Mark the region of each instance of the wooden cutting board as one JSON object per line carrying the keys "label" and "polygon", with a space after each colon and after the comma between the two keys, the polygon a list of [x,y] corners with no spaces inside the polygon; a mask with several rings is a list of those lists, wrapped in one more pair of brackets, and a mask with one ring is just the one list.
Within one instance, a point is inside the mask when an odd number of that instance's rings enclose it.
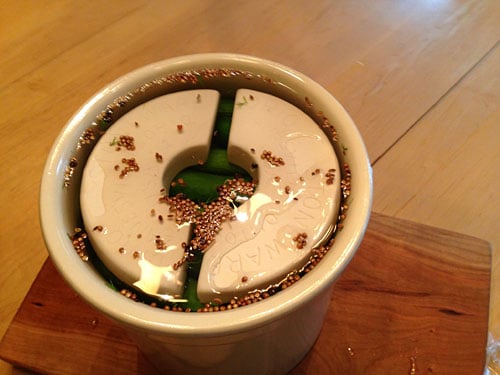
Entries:
{"label": "wooden cutting board", "polygon": [[[484,368],[487,332],[491,260],[489,244],[479,239],[373,213],[364,241],[356,255],[336,284],[324,326],[314,347],[292,373],[297,374],[315,373],[322,374],[481,374]],[[82,301],[63,281],[51,262],[47,260],[0,344],[0,357],[14,365],[44,373],[112,374],[156,374],[155,370],[121,328]]]}

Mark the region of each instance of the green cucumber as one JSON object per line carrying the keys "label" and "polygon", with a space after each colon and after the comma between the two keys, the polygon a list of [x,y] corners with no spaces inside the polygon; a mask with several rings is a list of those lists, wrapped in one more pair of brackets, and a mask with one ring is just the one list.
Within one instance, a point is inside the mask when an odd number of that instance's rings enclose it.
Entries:
{"label": "green cucumber", "polygon": [[[234,97],[222,97],[219,103],[210,150],[207,160],[203,164],[186,168],[175,176],[169,188],[169,195],[174,196],[178,194],[182,194],[191,200],[199,204],[203,202],[208,203],[217,199],[218,195],[217,189],[224,184],[226,180],[242,177],[250,181],[252,177],[243,169],[230,163],[227,157],[227,149],[234,105]],[[187,275],[184,288],[183,299],[188,300],[180,305],[184,308],[188,308],[192,311],[196,311],[203,306],[197,295],[197,282],[203,256],[202,252],[195,252],[194,257],[187,261]]]}
{"label": "green cucumber", "polygon": [[187,275],[184,287],[183,299],[188,300],[183,305],[184,308],[190,308],[192,312],[203,306],[198,297],[197,292],[197,282],[199,275],[200,270],[203,257],[203,253],[195,253],[191,259],[187,263]]}
{"label": "green cucumber", "polygon": [[243,177],[249,174],[242,168],[230,163],[228,159],[226,150],[222,149],[215,148],[211,149],[208,158],[204,164],[193,167],[192,169],[198,171],[217,175],[221,175],[234,177],[238,176]]}
{"label": "green cucumber", "polygon": [[221,98],[218,108],[214,129],[214,133],[212,141],[213,146],[219,148],[226,149],[228,144],[229,134],[232,119],[232,115],[234,106],[234,98]]}
{"label": "green cucumber", "polygon": [[232,176],[218,175],[202,172],[190,169],[186,169],[177,174],[171,184],[169,192],[170,197],[181,193],[193,201],[198,203],[205,202],[210,202],[216,199],[218,196],[217,188],[225,183],[225,181],[232,178]]}
{"label": "green cucumber", "polygon": [[219,102],[218,109],[218,113],[221,114],[225,114],[231,116],[232,116],[233,111],[234,107],[234,97],[222,97]]}
{"label": "green cucumber", "polygon": [[196,311],[203,306],[203,305],[198,298],[197,293],[197,279],[192,277],[188,277],[185,282],[185,286],[183,298],[188,301],[182,304],[184,308],[188,308],[192,311]]}
{"label": "green cucumber", "polygon": [[179,194],[183,194],[190,199],[198,203],[214,201],[218,196],[217,188],[223,184],[227,179],[232,179],[236,177],[242,177],[250,181],[251,178],[245,170],[235,165],[231,164],[227,158],[227,148],[234,104],[234,98],[230,97],[222,97],[219,103],[215,126],[215,130],[212,139],[210,151],[207,159],[203,164],[190,167],[185,169],[175,176],[170,186],[169,195],[172,196]]}

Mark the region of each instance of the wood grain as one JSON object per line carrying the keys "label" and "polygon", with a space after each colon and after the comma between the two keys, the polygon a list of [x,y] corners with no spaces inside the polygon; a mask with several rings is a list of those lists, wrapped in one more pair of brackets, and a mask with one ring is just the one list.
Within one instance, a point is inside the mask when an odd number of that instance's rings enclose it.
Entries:
{"label": "wood grain", "polygon": [[[335,286],[330,307],[321,333],[314,347],[293,373],[396,374],[409,373],[413,365],[421,373],[480,374],[484,366],[484,352],[487,332],[490,266],[489,244],[475,238],[373,213],[366,236],[357,254]],[[51,262],[47,260],[0,345],[0,356],[13,363],[39,372],[92,374],[113,372],[119,374],[153,373],[153,368],[120,328],[84,303],[62,280]]]}
{"label": "wood grain", "polygon": [[[500,184],[500,155],[498,148],[500,133],[500,43],[475,68],[473,74],[463,79],[447,97],[412,128],[410,132],[374,166],[374,209],[394,216],[418,221],[486,239],[499,251],[500,243],[500,202],[498,195]],[[493,326],[494,322],[500,322],[500,272],[495,272],[493,276],[491,310],[492,332],[500,338],[500,325]],[[500,270],[500,252],[494,255],[494,265]]]}
{"label": "wood grain", "polygon": [[[83,42],[90,37],[102,31],[106,26],[115,22],[144,5],[144,1],[124,1],[118,6],[108,6],[103,2],[77,2],[64,0],[55,2],[47,6],[37,6],[31,1],[21,1],[11,2],[0,14],[0,23],[2,27],[2,38],[0,38],[0,51],[2,51],[1,65],[2,81],[0,85],[0,89],[37,69],[42,65],[49,63],[67,50]],[[13,18],[23,22],[12,22]],[[21,60],[23,56],[30,59]]]}
{"label": "wood grain", "polygon": [[483,369],[485,331],[488,312],[470,299],[476,296],[484,302],[488,302],[489,247],[487,243],[468,237],[429,227],[382,216],[375,215],[369,226],[369,231],[359,251],[336,285],[327,319],[322,332],[313,350],[297,369],[297,373],[305,374],[318,369],[318,373],[347,374],[409,374],[413,365],[418,373],[481,374]]}

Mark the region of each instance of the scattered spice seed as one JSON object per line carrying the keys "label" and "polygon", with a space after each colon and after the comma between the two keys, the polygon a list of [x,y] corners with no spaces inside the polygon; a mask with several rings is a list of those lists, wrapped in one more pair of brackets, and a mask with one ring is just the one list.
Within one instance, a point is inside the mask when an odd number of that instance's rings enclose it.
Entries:
{"label": "scattered spice seed", "polygon": [[255,189],[255,183],[246,181],[240,177],[236,179],[228,180],[224,184],[218,188],[218,197],[215,201],[208,203],[203,203],[199,205],[182,195],[177,195],[172,197],[166,196],[160,196],[159,201],[168,204],[177,224],[190,223],[194,223],[193,237],[185,249],[185,256],[190,256],[190,251],[205,251],[214,241],[224,222],[235,219],[234,209],[231,203],[237,196],[245,196],[250,197],[253,193]]}
{"label": "scattered spice seed", "polygon": [[93,230],[93,231],[97,231],[96,230],[100,232],[104,231],[103,230],[103,226],[102,225],[98,225],[94,227]]}
{"label": "scattered spice seed", "polygon": [[271,165],[276,166],[281,166],[285,165],[283,158],[279,157],[273,155],[271,151],[265,150],[264,150],[261,155],[261,159],[268,161]]}
{"label": "scattered spice seed", "polygon": [[341,181],[341,188],[343,195],[344,199],[345,199],[350,195],[351,185],[351,174],[349,166],[346,162],[343,166],[344,172],[344,177]]}
{"label": "scattered spice seed", "polygon": [[120,151],[122,147],[123,147],[130,151],[134,151],[135,149],[134,139],[132,136],[124,135],[120,135],[118,139],[118,141],[115,137],[112,142],[111,141],[110,146],[116,146],[115,150]]}
{"label": "scattered spice seed", "polygon": [[131,291],[126,289],[122,289],[120,292],[122,295],[135,301],[136,299],[137,301],[137,295]]}
{"label": "scattered spice seed", "polygon": [[177,124],[177,129],[180,134],[183,130],[183,125],[181,124]]}
{"label": "scattered spice seed", "polygon": [[342,150],[343,155],[345,156],[348,150],[348,149],[345,145],[341,144]]}
{"label": "scattered spice seed", "polygon": [[88,127],[84,132],[79,138],[78,147],[82,147],[82,146],[91,144],[92,142],[96,140],[96,131],[94,127]]}
{"label": "scattered spice seed", "polygon": [[125,165],[121,171],[119,177],[123,178],[128,175],[129,172],[135,172],[139,171],[139,166],[136,161],[135,158],[131,158],[127,159],[128,158],[122,158],[121,162]]}
{"label": "scattered spice seed", "polygon": [[306,246],[307,242],[307,234],[304,232],[300,233],[298,233],[293,239],[294,242],[296,242],[296,245],[298,249],[302,249]]}
{"label": "scattered spice seed", "polygon": [[156,236],[155,241],[156,249],[159,250],[164,250],[168,247],[167,246],[165,242],[165,241],[158,236]]}
{"label": "scattered spice seed", "polygon": [[86,245],[87,233],[80,228],[75,228],[74,233],[70,238],[72,242],[73,247],[81,259],[86,262],[89,258],[88,257]]}
{"label": "scattered spice seed", "polygon": [[[338,142],[338,135],[335,128],[334,127],[329,121],[329,120],[326,116],[322,111],[316,111],[315,116],[316,114],[316,119],[317,121],[326,133],[330,135],[332,140],[336,142],[337,140]],[[308,108],[312,110],[314,106],[313,105],[307,96],[305,99],[306,105]],[[343,148],[342,153],[343,151],[344,156],[347,149]]]}
{"label": "scattered spice seed", "polygon": [[334,168],[330,168],[325,175],[326,179],[326,183],[329,185],[333,184],[335,178],[335,174],[336,170]]}
{"label": "scattered spice seed", "polygon": [[72,157],[69,162],[65,170],[64,177],[64,183],[63,185],[66,189],[70,184],[71,179],[78,164],[76,157]]}
{"label": "scattered spice seed", "polygon": [[155,155],[156,161],[161,162],[163,161],[163,157],[160,153],[156,152]]}

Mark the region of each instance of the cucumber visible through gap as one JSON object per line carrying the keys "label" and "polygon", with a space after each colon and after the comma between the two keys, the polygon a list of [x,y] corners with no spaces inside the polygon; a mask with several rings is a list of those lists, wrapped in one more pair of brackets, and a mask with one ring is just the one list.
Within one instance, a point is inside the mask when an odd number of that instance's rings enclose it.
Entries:
{"label": "cucumber visible through gap", "polygon": [[[209,155],[207,159],[202,165],[192,166],[178,173],[174,178],[169,189],[169,195],[174,196],[178,194],[182,194],[193,201],[199,204],[203,202],[208,203],[216,199],[218,196],[217,188],[222,185],[227,180],[235,178],[243,178],[250,181],[252,177],[243,169],[230,163],[227,158],[227,148],[234,104],[234,97],[228,98],[222,97],[219,103]],[[192,260],[187,261],[188,268],[183,297],[187,302],[183,303],[184,308],[190,308],[192,312],[203,307],[197,296],[197,281],[201,265],[203,254],[197,253]]]}

